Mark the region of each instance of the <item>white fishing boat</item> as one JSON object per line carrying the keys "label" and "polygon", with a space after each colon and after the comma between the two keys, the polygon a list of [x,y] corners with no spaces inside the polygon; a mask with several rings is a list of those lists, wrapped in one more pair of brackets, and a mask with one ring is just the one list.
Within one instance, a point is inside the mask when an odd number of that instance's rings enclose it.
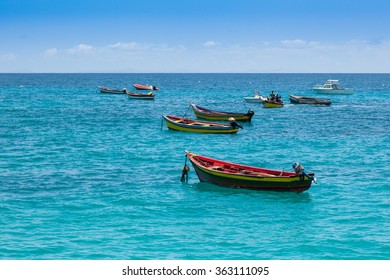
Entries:
{"label": "white fishing boat", "polygon": [[316,85],[313,89],[316,93],[321,94],[351,94],[353,93],[353,89],[351,88],[344,88],[340,87],[339,82],[338,80],[334,80],[330,79],[323,85]]}
{"label": "white fishing boat", "polygon": [[255,93],[253,97],[244,97],[244,99],[246,102],[253,103],[262,103],[266,100],[268,99],[262,96],[257,93]]}

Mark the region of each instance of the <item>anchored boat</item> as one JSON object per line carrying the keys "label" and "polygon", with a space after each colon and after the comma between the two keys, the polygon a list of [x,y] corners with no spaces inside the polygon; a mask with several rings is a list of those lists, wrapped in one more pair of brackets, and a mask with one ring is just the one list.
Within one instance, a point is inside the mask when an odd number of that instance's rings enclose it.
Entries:
{"label": "anchored boat", "polygon": [[158,90],[160,89],[156,87],[151,85],[145,85],[137,84],[133,84],[134,87],[138,90]]}
{"label": "anchored boat", "polygon": [[291,95],[290,93],[289,98],[291,103],[296,104],[303,104],[322,105],[327,105],[327,106],[331,105],[331,100],[329,99],[321,98],[317,98],[301,96]]}
{"label": "anchored boat", "polygon": [[252,110],[248,110],[248,112],[246,113],[241,113],[227,112],[211,110],[198,106],[194,104],[190,104],[196,116],[203,119],[220,121],[221,120],[228,120],[232,117],[237,121],[250,122],[252,117],[253,117],[254,113]]}
{"label": "anchored boat", "polygon": [[129,92],[127,93],[129,98],[134,99],[150,100],[154,100],[155,96],[156,95],[151,92],[150,92],[147,94],[136,93],[132,92]]}
{"label": "anchored boat", "polygon": [[125,88],[121,89],[123,90],[113,89],[101,86],[98,86],[98,90],[99,89],[101,93],[118,94],[125,94],[127,93],[127,89]]}
{"label": "anchored boat", "polygon": [[[256,167],[233,163],[199,155],[186,151],[186,156],[193,165],[198,177],[201,182],[207,182],[226,187],[244,188],[248,189],[261,190],[300,192],[302,192],[309,189],[313,181],[315,182],[314,173],[306,173],[303,167],[298,163],[294,163],[293,166],[294,172],[290,172],[279,170],[275,170]],[[188,176],[188,168],[186,165],[183,169],[183,179],[184,173]]]}
{"label": "anchored boat", "polygon": [[186,132],[204,133],[223,134],[230,134],[237,133],[238,129],[243,127],[236,123],[234,119],[231,119],[228,124],[217,123],[211,122],[206,122],[185,118],[173,116],[163,115],[163,119],[165,120],[166,124],[169,129],[174,130]]}
{"label": "anchored boat", "polygon": [[329,79],[324,85],[317,85],[313,88],[314,92],[318,93],[319,94],[351,94],[353,93],[353,89],[351,88],[344,88],[340,87],[339,82],[338,80],[333,80]]}

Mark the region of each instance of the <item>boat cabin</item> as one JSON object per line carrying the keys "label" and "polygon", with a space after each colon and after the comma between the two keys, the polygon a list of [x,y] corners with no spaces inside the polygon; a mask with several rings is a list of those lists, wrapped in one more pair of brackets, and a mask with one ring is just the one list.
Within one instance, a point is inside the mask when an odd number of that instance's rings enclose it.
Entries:
{"label": "boat cabin", "polygon": [[334,89],[332,90],[342,89],[339,86],[339,81],[337,80],[327,80],[327,82],[325,84],[322,88],[325,89]]}

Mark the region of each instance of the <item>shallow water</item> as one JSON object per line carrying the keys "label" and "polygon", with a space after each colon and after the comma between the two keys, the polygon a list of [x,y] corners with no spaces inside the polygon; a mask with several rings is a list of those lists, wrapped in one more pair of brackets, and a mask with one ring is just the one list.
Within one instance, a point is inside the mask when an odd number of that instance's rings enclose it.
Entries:
{"label": "shallow water", "polygon": [[[0,259],[390,259],[389,213],[390,169],[390,75],[385,74],[49,74],[0,74]],[[179,182],[185,158],[184,150],[238,163],[291,171],[291,164],[298,160],[308,171],[315,172],[319,184],[300,194],[230,189],[199,182],[192,168],[187,185]],[[161,114],[168,114],[193,117],[189,102],[213,109],[245,112],[250,108],[255,111],[254,119],[235,135],[206,135],[169,131],[162,121]],[[310,88],[331,78],[339,79],[343,87],[354,87],[354,95],[321,96],[333,99],[332,106],[291,105],[288,101],[288,93],[314,96]],[[132,83],[151,84],[159,87],[155,101],[131,100],[125,95],[100,94],[95,89],[99,85],[115,88],[131,87]],[[263,109],[260,104],[244,103],[243,98],[258,90],[265,95],[272,90],[279,91],[286,103],[283,109]]]}

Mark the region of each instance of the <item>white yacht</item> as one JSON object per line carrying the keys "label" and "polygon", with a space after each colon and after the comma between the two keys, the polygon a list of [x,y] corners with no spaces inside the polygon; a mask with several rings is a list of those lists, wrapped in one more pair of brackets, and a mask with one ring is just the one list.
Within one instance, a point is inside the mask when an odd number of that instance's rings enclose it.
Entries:
{"label": "white yacht", "polygon": [[339,81],[337,80],[333,80],[329,79],[324,85],[316,85],[313,89],[316,93],[323,94],[351,94],[353,93],[353,89],[351,88],[341,88],[339,85]]}

